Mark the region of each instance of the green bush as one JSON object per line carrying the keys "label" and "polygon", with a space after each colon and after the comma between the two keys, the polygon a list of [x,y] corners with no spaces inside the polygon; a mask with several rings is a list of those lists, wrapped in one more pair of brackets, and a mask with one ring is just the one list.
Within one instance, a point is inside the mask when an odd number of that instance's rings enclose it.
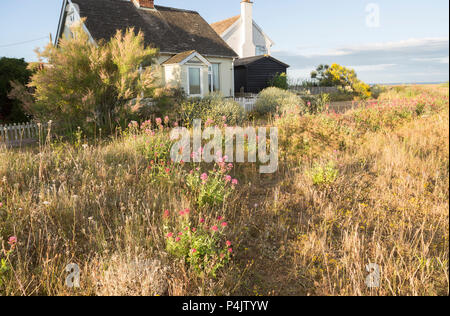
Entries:
{"label": "green bush", "polygon": [[278,114],[281,115],[292,113],[294,114],[305,113],[305,107],[303,102],[301,98],[295,94],[291,92],[274,87],[270,87],[260,92],[256,103],[253,111],[258,114],[262,116]]}
{"label": "green bush", "polygon": [[288,90],[289,87],[287,74],[285,73],[280,73],[282,74],[277,73],[269,82],[269,86],[279,88],[284,90]]}
{"label": "green bush", "polygon": [[202,99],[193,99],[187,100],[181,103],[177,111],[178,114],[181,118],[185,126],[192,126],[193,120],[200,119],[204,122],[209,122],[210,124],[221,125],[225,124],[230,125],[239,125],[245,120],[245,112],[240,104],[231,99],[225,98],[219,94],[212,94]]}
{"label": "green bush", "polygon": [[333,161],[329,161],[326,165],[315,164],[311,170],[309,171],[309,175],[312,181],[315,186],[326,186],[332,184],[336,179],[338,175],[338,170],[337,170]]}

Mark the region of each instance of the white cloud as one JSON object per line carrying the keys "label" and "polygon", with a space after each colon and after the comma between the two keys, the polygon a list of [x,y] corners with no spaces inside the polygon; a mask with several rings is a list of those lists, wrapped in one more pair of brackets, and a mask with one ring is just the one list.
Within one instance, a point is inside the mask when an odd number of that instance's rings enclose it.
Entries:
{"label": "white cloud", "polygon": [[445,57],[429,58],[411,58],[411,61],[422,62],[429,62],[445,64],[449,64],[449,56]]}
{"label": "white cloud", "polygon": [[442,67],[449,64],[449,38],[445,37],[433,38],[411,39],[393,42],[372,43],[356,46],[349,46],[326,51],[319,48],[307,47],[297,47],[296,51],[283,51],[274,53],[275,57],[292,66],[289,73],[292,78],[308,78],[309,74],[317,65],[337,63],[354,69],[363,80],[371,83],[386,82],[437,82],[448,81],[449,73],[448,67]]}
{"label": "white cloud", "polygon": [[348,67],[353,69],[357,72],[377,71],[387,70],[385,69],[396,66],[396,64],[375,64],[373,65],[366,65],[350,66]]}
{"label": "white cloud", "polygon": [[317,47],[313,52],[311,47],[298,50],[296,54],[307,58],[311,58],[325,56],[345,56],[360,52],[388,51],[399,50],[414,48],[425,48],[432,49],[446,45],[448,46],[449,41],[449,37],[437,37],[435,38],[410,39],[393,42],[370,43],[361,45],[348,46],[320,52]]}
{"label": "white cloud", "polygon": [[317,67],[313,66],[309,66],[311,67],[300,68],[292,69],[288,68],[288,76],[291,78],[309,78],[312,71]]}

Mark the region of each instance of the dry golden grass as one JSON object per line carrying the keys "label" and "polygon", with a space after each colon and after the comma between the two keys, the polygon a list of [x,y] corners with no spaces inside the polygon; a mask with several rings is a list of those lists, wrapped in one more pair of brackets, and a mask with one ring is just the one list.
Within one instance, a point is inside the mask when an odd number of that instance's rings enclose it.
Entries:
{"label": "dry golden grass", "polygon": [[[241,181],[237,191],[221,207],[197,210],[176,177],[153,178],[148,171],[149,162],[138,148],[145,142],[145,136],[120,138],[88,146],[58,143],[20,150],[0,149],[0,239],[2,243],[1,259],[6,259],[9,236],[17,236],[18,243],[5,261],[6,269],[0,271],[0,295],[448,295],[449,223],[449,145],[448,90],[444,87],[415,87],[409,98],[425,92],[440,107],[427,109],[424,114],[408,116],[401,113],[380,129],[366,128],[355,123],[352,112],[340,118],[309,117],[301,122],[299,132],[291,138],[301,151],[290,148],[280,148],[289,153],[276,175],[260,175],[253,165],[238,165],[232,174]],[[233,243],[234,259],[221,270],[216,278],[198,274],[183,261],[172,257],[166,251],[162,217],[162,210],[176,211],[187,207],[202,213],[208,219],[223,215],[230,224],[226,234]],[[81,288],[72,290],[65,286],[65,266],[70,262],[79,263],[81,270]],[[381,286],[370,290],[364,282],[368,274],[365,268],[370,262],[381,266]],[[314,145],[304,147],[305,134]],[[390,98],[403,92],[388,91]],[[286,141],[283,146],[293,145]]]}

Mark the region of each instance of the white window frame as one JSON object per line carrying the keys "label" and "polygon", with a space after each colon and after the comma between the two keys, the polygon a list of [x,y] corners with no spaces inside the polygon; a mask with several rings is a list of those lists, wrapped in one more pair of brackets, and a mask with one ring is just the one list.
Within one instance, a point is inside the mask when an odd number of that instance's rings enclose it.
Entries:
{"label": "white window frame", "polygon": [[[188,96],[191,97],[203,97],[204,92],[203,89],[203,67],[201,66],[188,66],[187,77],[187,88]],[[200,73],[200,94],[191,94],[190,91],[190,69],[199,69]]]}
{"label": "white window frame", "polygon": [[[210,67],[209,65],[208,68],[208,87],[211,93],[216,92],[220,92],[221,90],[221,82],[220,73],[221,63],[211,63]],[[217,65],[218,67],[219,82],[217,91],[214,91],[214,86],[215,82],[214,79],[215,75],[214,70],[214,65]],[[211,84],[209,81],[209,76],[211,76]]]}
{"label": "white window frame", "polygon": [[260,56],[268,54],[268,51],[267,46],[263,45],[256,45],[255,50],[255,54],[256,56]]}

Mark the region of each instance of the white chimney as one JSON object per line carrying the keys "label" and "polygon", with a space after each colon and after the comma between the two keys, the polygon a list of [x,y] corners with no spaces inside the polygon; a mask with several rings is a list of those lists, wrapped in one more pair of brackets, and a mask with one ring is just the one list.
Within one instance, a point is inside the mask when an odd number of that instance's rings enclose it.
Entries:
{"label": "white chimney", "polygon": [[241,32],[241,48],[240,57],[243,58],[255,56],[256,52],[255,53],[256,48],[253,41],[253,3],[249,0],[241,0],[241,19],[242,25]]}

